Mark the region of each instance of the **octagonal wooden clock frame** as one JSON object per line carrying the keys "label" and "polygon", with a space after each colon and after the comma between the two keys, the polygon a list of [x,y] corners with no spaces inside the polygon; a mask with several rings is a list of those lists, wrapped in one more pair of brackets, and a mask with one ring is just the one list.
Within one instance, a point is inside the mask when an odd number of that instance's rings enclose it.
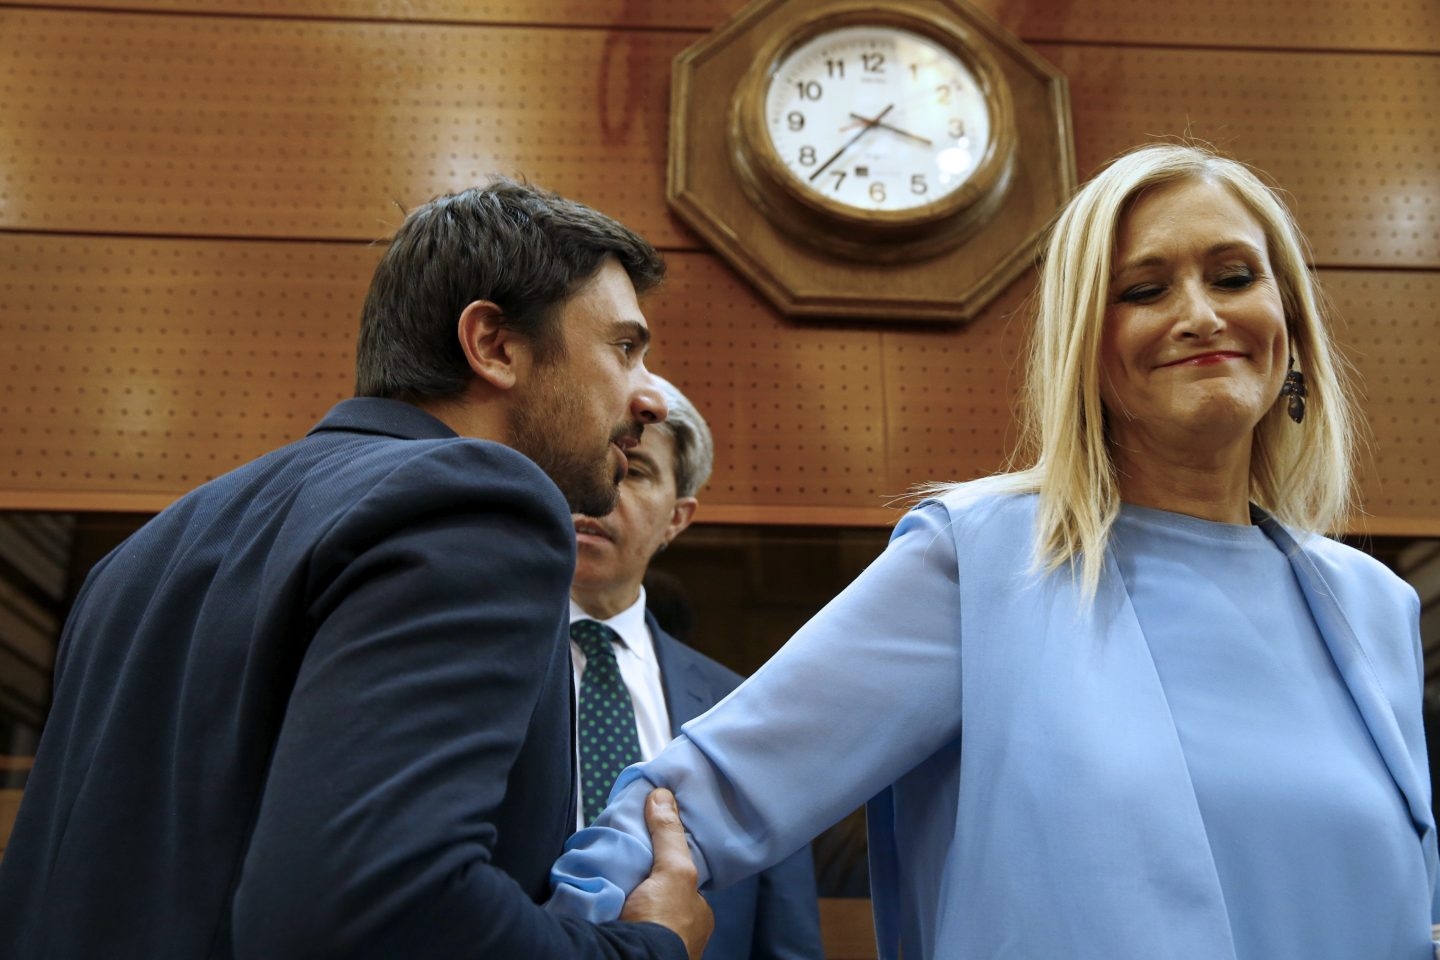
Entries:
{"label": "octagonal wooden clock frame", "polygon": [[[1075,181],[1068,94],[1063,76],[964,0],[758,0],[677,57],[673,72],[668,198],[676,213],[787,316],[875,320],[960,322],[971,318],[1030,265],[1039,234],[1073,190]],[[835,202],[800,183],[779,156],[766,128],[765,95],[781,64],[809,41],[855,27],[900,30],[932,45],[964,67],[989,119],[985,142],[974,144],[975,159],[960,184],[933,202],[891,211]],[[886,124],[854,112],[856,129]]]}

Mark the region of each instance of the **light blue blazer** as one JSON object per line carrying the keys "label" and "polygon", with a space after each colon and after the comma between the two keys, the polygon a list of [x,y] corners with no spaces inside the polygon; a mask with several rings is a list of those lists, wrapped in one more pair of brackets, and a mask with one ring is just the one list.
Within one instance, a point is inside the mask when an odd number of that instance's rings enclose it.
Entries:
{"label": "light blue blazer", "polygon": [[[551,876],[557,887],[549,909],[596,920],[612,919],[651,863],[642,803],[653,783],[675,790],[703,881],[727,884],[769,865],[868,798],[872,887],[881,958],[927,960],[1060,956],[1075,960],[1158,957],[1186,960],[1233,960],[1235,953],[1218,876],[1173,719],[1147,645],[1112,556],[1089,605],[1068,573],[1030,573],[1035,496],[982,494],[968,484],[907,514],[882,557],[798,633],[764,668],[711,711],[691,722],[660,756],[623,774],[600,821],[573,837]],[[1416,593],[1374,559],[1329,539],[1295,536],[1257,510],[1255,520],[1288,556],[1321,633],[1410,814],[1416,857],[1423,859],[1432,897],[1436,878],[1435,834],[1421,715],[1422,678]],[[1428,955],[1430,917],[1416,916],[1417,956]]]}

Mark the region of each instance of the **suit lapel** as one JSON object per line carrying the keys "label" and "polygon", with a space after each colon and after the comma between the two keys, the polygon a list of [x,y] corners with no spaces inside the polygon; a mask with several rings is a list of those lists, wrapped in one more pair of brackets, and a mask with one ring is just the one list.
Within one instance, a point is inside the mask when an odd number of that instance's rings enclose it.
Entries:
{"label": "suit lapel", "polygon": [[1361,641],[1331,587],[1307,550],[1299,545],[1280,523],[1256,510],[1256,521],[1289,559],[1312,615],[1333,660],[1384,763],[1405,799],[1417,828],[1424,828],[1428,821],[1428,799],[1389,702],[1374,672]]}
{"label": "suit lapel", "polygon": [[672,735],[678,735],[682,725],[707,710],[715,701],[698,670],[683,655],[680,642],[661,629],[648,608],[645,617],[652,636],[666,702],[666,707]]}

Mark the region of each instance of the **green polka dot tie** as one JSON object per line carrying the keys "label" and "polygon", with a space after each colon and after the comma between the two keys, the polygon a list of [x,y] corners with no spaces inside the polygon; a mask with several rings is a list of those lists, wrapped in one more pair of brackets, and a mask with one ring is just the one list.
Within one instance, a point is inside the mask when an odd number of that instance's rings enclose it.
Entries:
{"label": "green polka dot tie", "polygon": [[581,679],[578,708],[579,751],[585,824],[591,823],[604,807],[613,783],[624,768],[642,759],[639,744],[633,703],[619,671],[613,646],[620,636],[609,627],[594,620],[577,620],[570,625],[571,636],[587,658]]}

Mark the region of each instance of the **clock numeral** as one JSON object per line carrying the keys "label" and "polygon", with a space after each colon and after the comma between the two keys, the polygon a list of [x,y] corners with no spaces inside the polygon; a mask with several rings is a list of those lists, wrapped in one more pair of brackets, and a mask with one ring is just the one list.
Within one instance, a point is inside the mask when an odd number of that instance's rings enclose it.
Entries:
{"label": "clock numeral", "polygon": [[952,138],[959,139],[965,136],[965,126],[964,121],[958,118],[951,118],[949,121],[948,133]]}
{"label": "clock numeral", "polygon": [[794,132],[798,132],[804,129],[805,123],[805,118],[803,114],[798,111],[793,111],[787,114],[787,123],[790,131]]}
{"label": "clock numeral", "polygon": [[875,52],[877,53],[861,53],[864,71],[867,73],[883,73],[885,57],[883,53]]}
{"label": "clock numeral", "polygon": [[800,81],[796,83],[800,100],[812,100],[817,101],[821,99],[824,90],[818,81]]}
{"label": "clock numeral", "polygon": [[[826,59],[827,75],[830,78],[837,78],[844,79],[845,65],[843,60]],[[816,99],[819,98],[817,93]]]}
{"label": "clock numeral", "polygon": [[919,65],[915,63],[908,64],[908,66],[912,76],[912,80],[918,80]]}
{"label": "clock numeral", "polygon": [[805,166],[812,166],[816,164],[817,160],[816,149],[812,146],[802,146],[799,152],[799,162]]}
{"label": "clock numeral", "polygon": [[947,104],[950,102],[951,88],[949,85],[941,85],[936,88],[937,102],[941,104]]}
{"label": "clock numeral", "polygon": [[834,191],[838,193],[847,175],[845,171],[833,170],[830,172],[835,179],[833,186]]}
{"label": "clock numeral", "polygon": [[880,181],[873,181],[870,185],[868,191],[870,198],[876,203],[884,203],[886,199],[886,193],[884,183]]}
{"label": "clock numeral", "polygon": [[928,193],[928,184],[923,173],[912,174],[910,186],[912,194],[921,195]]}

